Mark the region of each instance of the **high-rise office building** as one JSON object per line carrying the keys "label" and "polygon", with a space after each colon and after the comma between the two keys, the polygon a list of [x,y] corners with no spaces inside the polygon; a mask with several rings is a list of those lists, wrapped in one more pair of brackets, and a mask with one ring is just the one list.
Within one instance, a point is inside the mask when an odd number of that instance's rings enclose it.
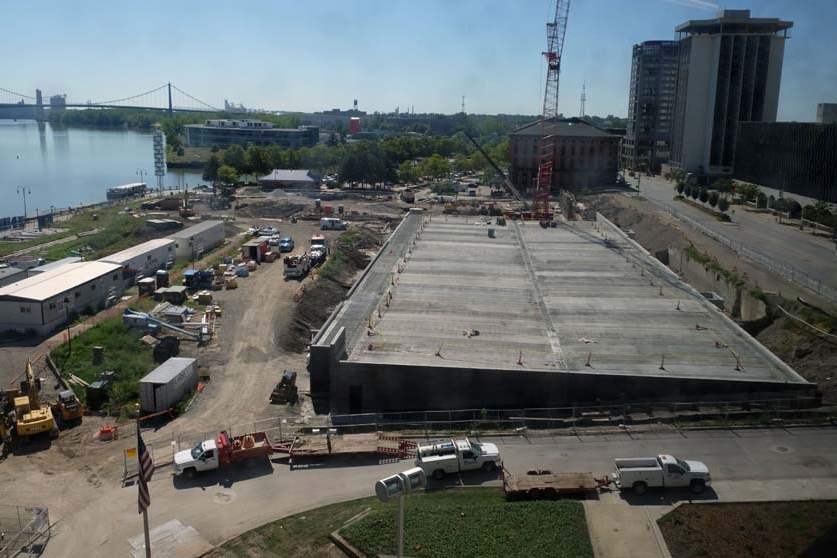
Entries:
{"label": "high-rise office building", "polygon": [[837,103],[819,103],[817,106],[817,122],[821,124],[837,124]]}
{"label": "high-rise office building", "polygon": [[675,98],[678,57],[677,59],[677,41],[654,40],[641,43],[633,46],[627,129],[622,144],[622,168],[634,170],[659,170],[661,163],[669,161],[673,114]]}
{"label": "high-rise office building", "polygon": [[722,175],[731,173],[734,163],[737,125],[739,121],[775,122],[776,118],[785,41],[793,23],[775,18],[750,18],[750,10],[721,10],[715,19],[687,21],[676,28],[679,39],[679,58],[671,159],[673,166],[703,175]]}

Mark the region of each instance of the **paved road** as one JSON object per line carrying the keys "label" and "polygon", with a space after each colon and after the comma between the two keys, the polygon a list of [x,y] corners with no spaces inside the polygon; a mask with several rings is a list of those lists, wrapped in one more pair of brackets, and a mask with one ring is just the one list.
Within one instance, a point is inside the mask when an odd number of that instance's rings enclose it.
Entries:
{"label": "paved road", "polygon": [[[503,437],[491,439],[499,444],[507,468],[518,472],[537,467],[555,470],[604,472],[610,471],[613,457],[652,455],[664,451],[706,461],[713,472],[713,489],[701,497],[706,499],[837,498],[837,428],[811,428],[807,429],[670,432],[653,434],[569,436]],[[213,545],[271,520],[337,501],[371,495],[374,480],[410,466],[408,462],[386,464],[349,462],[333,467],[289,468],[279,459],[270,467],[234,470],[231,474],[208,475],[191,484],[173,480],[167,469],[157,471],[151,484],[152,504],[150,519],[152,528],[175,519],[197,530],[198,535]],[[99,556],[130,556],[129,539],[141,533],[142,525],[136,507],[136,489],[105,485],[97,491],[86,507],[60,518],[58,531],[45,550],[46,557]],[[689,492],[650,493],[642,498],[623,497],[618,493],[602,495],[601,502],[641,509],[648,518],[660,515],[673,501],[690,498]],[[497,480],[478,473],[448,480],[448,484],[498,484]],[[43,499],[61,499],[61,494],[43,494]],[[121,467],[121,463],[113,462],[112,467]]]}
{"label": "paved road", "polygon": [[[682,213],[715,231],[728,237],[779,262],[791,265],[833,289],[837,289],[837,255],[834,242],[800,231],[795,227],[778,224],[772,215],[750,212],[738,209],[733,216],[733,223],[721,223],[705,213],[684,203],[672,200],[675,194],[672,183],[660,178],[642,177],[640,188],[642,195],[658,203]],[[636,179],[631,179],[632,184],[636,185]]]}

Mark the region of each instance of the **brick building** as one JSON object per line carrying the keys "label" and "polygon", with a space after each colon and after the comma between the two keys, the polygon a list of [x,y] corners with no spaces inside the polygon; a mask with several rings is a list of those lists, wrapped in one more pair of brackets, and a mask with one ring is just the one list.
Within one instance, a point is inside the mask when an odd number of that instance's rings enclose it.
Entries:
{"label": "brick building", "polygon": [[510,134],[510,179],[515,186],[522,190],[532,190],[537,182],[538,167],[540,162],[539,147],[541,134],[552,136],[555,158],[552,186],[555,191],[565,189],[577,191],[581,189],[615,183],[617,178],[620,136],[605,131],[579,118],[556,118],[546,122],[542,131],[541,121],[533,122],[515,130]]}

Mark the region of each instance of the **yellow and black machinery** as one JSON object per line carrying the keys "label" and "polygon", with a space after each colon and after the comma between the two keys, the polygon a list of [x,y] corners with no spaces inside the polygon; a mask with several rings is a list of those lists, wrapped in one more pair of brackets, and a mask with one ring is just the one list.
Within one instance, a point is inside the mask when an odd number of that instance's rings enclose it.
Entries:
{"label": "yellow and black machinery", "polygon": [[275,387],[272,392],[270,398],[271,403],[284,403],[293,404],[297,403],[299,399],[298,394],[298,390],[296,385],[297,373],[289,370],[285,370],[280,381]]}
{"label": "yellow and black machinery", "polygon": [[58,430],[50,406],[41,403],[39,395],[39,383],[34,376],[31,363],[27,361],[26,380],[21,383],[21,395],[13,397],[14,415],[15,419],[14,423],[15,433],[18,438],[26,438],[48,432],[53,436],[57,436]]}

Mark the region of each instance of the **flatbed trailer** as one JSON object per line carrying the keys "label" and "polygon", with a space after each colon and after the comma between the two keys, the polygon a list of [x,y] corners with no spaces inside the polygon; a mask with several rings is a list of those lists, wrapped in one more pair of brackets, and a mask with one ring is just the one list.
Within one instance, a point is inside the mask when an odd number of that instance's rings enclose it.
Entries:
{"label": "flatbed trailer", "polygon": [[515,474],[503,469],[503,489],[505,496],[509,499],[552,499],[564,496],[575,496],[595,493],[601,488],[612,483],[607,477],[601,478],[595,478],[591,472],[577,472],[553,473],[548,470],[531,470],[524,474]]}
{"label": "flatbed trailer", "polygon": [[336,457],[377,457],[381,459],[390,459],[397,460],[415,457],[415,442],[394,436],[388,436],[378,433],[350,434],[342,435],[329,433],[298,436],[290,442],[279,444],[274,447],[277,452],[288,454],[291,466],[295,460],[331,458]]}

